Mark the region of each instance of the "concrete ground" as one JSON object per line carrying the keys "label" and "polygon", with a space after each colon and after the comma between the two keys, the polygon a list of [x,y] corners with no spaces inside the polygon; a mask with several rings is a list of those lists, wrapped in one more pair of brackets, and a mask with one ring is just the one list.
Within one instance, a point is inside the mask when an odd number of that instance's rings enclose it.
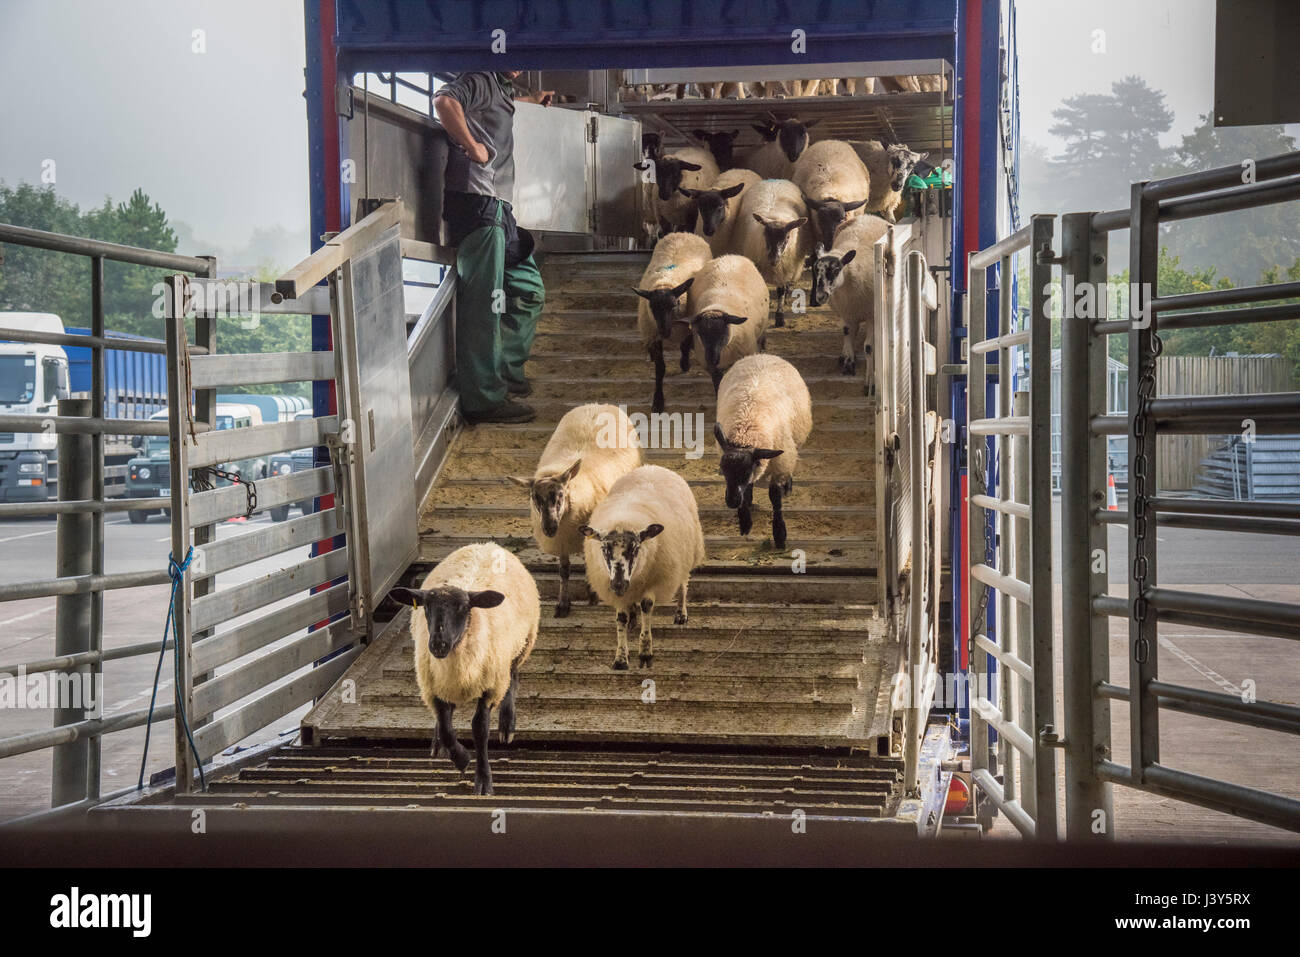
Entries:
{"label": "concrete ground", "polygon": [[[1159,584],[1197,592],[1300,603],[1300,543],[1290,537],[1164,528],[1157,534]],[[1300,672],[1294,646],[1283,639],[1255,637],[1170,623],[1161,626],[1157,661],[1160,680],[1209,691],[1239,695],[1245,682],[1254,682],[1257,700],[1296,705],[1300,702]],[[1300,798],[1300,751],[1292,735],[1164,711],[1160,715],[1160,760],[1165,766]],[[1121,839],[1209,843],[1282,842],[1300,846],[1300,835],[1122,786],[1113,787],[1116,835]],[[1126,597],[1127,529],[1122,525],[1109,528],[1108,567],[1111,594]],[[1128,622],[1114,617],[1110,621],[1110,681],[1129,687]],[[1060,643],[1060,546],[1059,499],[1054,502],[1054,595],[1058,657],[1055,663],[1058,717],[1062,710]],[[1111,703],[1112,760],[1131,766],[1127,704]],[[1000,817],[993,833],[1012,836],[1016,830]],[[1063,784],[1059,801],[1063,819]]]}
{"label": "concrete ground", "polygon": [[[151,586],[104,593],[104,648],[161,641],[169,597],[168,586]],[[43,659],[54,656],[55,598],[0,603],[0,663],[6,664]],[[165,569],[170,548],[169,524],[157,514],[144,524],[131,525],[123,512],[107,516],[105,566],[108,573]],[[13,582],[55,575],[55,523],[51,518],[0,522],[0,581]],[[46,750],[4,759],[0,765],[0,822],[49,807],[52,751]],[[158,654],[107,662],[104,671],[104,710],[106,716],[148,708]],[[103,739],[101,789],[106,794],[136,783],[145,739],[143,727],[112,734]],[[153,722],[146,777],[174,766],[174,723],[171,719]],[[53,711],[5,707],[0,710],[0,738],[51,727]],[[221,575],[223,584],[245,581],[298,562],[310,555],[305,547]],[[258,743],[295,731],[305,706],[244,743]],[[270,523],[267,515],[257,515],[249,522],[224,522],[217,530],[221,539]],[[172,702],[171,657],[168,653],[158,685],[158,702]]]}

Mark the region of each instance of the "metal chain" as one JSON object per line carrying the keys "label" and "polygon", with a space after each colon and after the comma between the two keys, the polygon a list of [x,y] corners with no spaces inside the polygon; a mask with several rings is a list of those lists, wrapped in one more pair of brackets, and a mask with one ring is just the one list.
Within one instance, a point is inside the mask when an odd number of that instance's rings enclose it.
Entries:
{"label": "metal chain", "polygon": [[[1163,349],[1163,343],[1158,333],[1152,332],[1150,353],[1146,355],[1140,369],[1137,390],[1137,404],[1132,423],[1134,454],[1131,469],[1130,489],[1134,547],[1131,573],[1133,584],[1132,613],[1137,624],[1145,622],[1149,613],[1149,602],[1146,596],[1149,564],[1142,547],[1147,537],[1151,515],[1149,504],[1150,496],[1147,486],[1152,454],[1154,450],[1154,437],[1147,428],[1150,405],[1155,396],[1157,360]],[[1147,662],[1150,650],[1148,639],[1140,637],[1134,644],[1134,658],[1139,663]]]}
{"label": "metal chain", "polygon": [[256,509],[257,503],[256,483],[252,480],[244,479],[236,473],[229,472],[214,466],[194,468],[191,473],[191,488],[194,493],[212,490],[215,486],[215,481],[224,479],[232,483],[241,485],[245,488],[247,503],[245,518],[250,518]]}

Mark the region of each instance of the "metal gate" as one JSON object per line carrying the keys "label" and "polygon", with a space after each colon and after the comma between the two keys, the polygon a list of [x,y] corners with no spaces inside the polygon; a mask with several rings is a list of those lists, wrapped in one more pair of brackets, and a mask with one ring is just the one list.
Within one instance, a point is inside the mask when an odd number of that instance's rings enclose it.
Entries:
{"label": "metal gate", "polygon": [[[969,256],[967,314],[969,356],[967,420],[969,492],[966,508],[968,563],[966,592],[972,599],[968,625],[971,762],[972,781],[1025,836],[1055,839],[1057,792],[1053,721],[1051,525],[1050,362],[1051,325],[1047,291],[1051,276],[1054,216],[1032,216],[1031,223],[998,243]],[[1025,249],[1030,251],[1031,305],[1027,328],[1015,329],[1012,256]],[[996,337],[987,337],[988,268],[997,267],[999,313]],[[1029,353],[1029,391],[1013,390],[1014,353],[1021,348]],[[990,377],[997,383],[991,404],[988,396]],[[990,729],[996,730],[996,750],[991,745]]]}
{"label": "metal gate", "polygon": [[[387,204],[334,239],[276,283],[250,283],[259,321],[275,321],[276,314],[328,314],[334,351],[251,355],[189,354],[186,315],[213,322],[226,317],[229,283],[174,277],[167,318],[172,529],[172,554],[178,570],[174,610],[178,636],[176,760],[178,792],[193,790],[195,770],[224,749],[327,690],[353,660],[370,631],[374,606],[415,555],[417,522],[400,237],[401,204]],[[218,388],[334,380],[339,410],[335,415],[221,431],[201,415]],[[300,472],[217,484],[223,463],[311,446],[327,446],[330,463]],[[327,506],[299,518],[217,541],[214,524],[261,509],[316,498]],[[229,587],[218,587],[219,573],[311,543],[321,543],[319,553],[279,571]],[[215,671],[257,651],[258,656],[218,675]],[[346,543],[331,547],[341,533]]]}
{"label": "metal gate", "polygon": [[[1157,435],[1248,432],[1252,435],[1293,431],[1300,416],[1300,392],[1183,397],[1157,394],[1156,363],[1164,330],[1300,319],[1300,281],[1161,296],[1156,278],[1160,224],[1300,199],[1300,152],[1168,179],[1134,184],[1129,209],[1063,216],[1061,256],[1053,252],[1053,217],[1035,216],[1029,226],[969,258],[968,315],[970,342],[968,421],[971,491],[968,501],[972,771],[979,788],[1023,834],[1049,839],[1057,834],[1055,750],[1063,752],[1066,836],[1074,841],[1114,838],[1113,783],[1292,830],[1300,830],[1300,802],[1289,796],[1170,767],[1160,761],[1160,715],[1165,710],[1293,734],[1300,733],[1300,707],[1196,688],[1162,680],[1158,669],[1161,621],[1293,641],[1300,635],[1300,607],[1285,602],[1216,595],[1158,585],[1157,531],[1163,527],[1300,536],[1300,503],[1174,497],[1159,491],[1155,452]],[[1061,510],[1063,717],[1058,735],[1053,717],[1049,405],[1052,266],[1060,263],[1063,291],[1061,373]],[[1130,284],[1128,316],[1107,317],[1107,232],[1130,228]],[[1128,412],[1107,414],[1107,336],[1128,335],[1130,364]],[[1106,510],[1107,437],[1127,436],[1130,494],[1125,512]],[[1010,295],[1011,254],[1030,250],[1031,301],[1027,328],[1013,328]],[[1112,616],[1128,621],[1128,685],[1111,682],[1107,622]],[[1127,702],[1129,715],[1128,764],[1112,754],[1110,701]],[[999,335],[985,339],[988,267],[1001,265]],[[1013,392],[1010,355],[1020,347],[1029,351],[1029,392]],[[1128,559],[1107,555],[1106,527],[1124,523],[1128,530]],[[1129,593],[1109,595],[1107,565],[1124,560]],[[988,409],[985,386],[991,374],[997,377],[996,400]],[[997,732],[997,752],[990,748],[990,728]]]}

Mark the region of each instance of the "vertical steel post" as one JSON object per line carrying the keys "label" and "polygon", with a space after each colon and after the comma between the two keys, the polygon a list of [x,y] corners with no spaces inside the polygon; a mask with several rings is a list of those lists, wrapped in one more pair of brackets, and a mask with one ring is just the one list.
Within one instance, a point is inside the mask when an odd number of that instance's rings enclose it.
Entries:
{"label": "vertical steel post", "polygon": [[[1014,625],[1009,619],[1003,631],[1002,647],[1026,662],[1033,661],[1031,608],[1017,601],[1014,605]],[[1009,484],[1015,501],[1026,504],[1030,499],[1030,444],[1027,436],[1008,436],[1013,448],[1013,469]],[[1022,581],[1032,581],[1030,520],[1017,517],[1014,521],[1014,562],[1012,574]],[[1009,687],[1015,686],[1016,717],[1014,722],[1032,737],[1034,730],[1032,683],[1027,687],[1021,678],[1009,669],[1003,669],[1003,679]],[[1033,785],[1036,756],[1021,755],[1022,806],[1031,817],[1037,819],[1037,789]],[[1030,413],[1030,395],[1020,388],[1013,395],[1013,415],[1027,417]],[[1009,706],[1004,713],[1010,718],[1011,710]]]}
{"label": "vertical steel post", "polygon": [[1130,215],[1130,315],[1134,299],[1143,307],[1129,334],[1129,494],[1128,498],[1130,635],[1129,661],[1131,774],[1134,783],[1143,783],[1145,769],[1159,760],[1158,703],[1147,687],[1157,674],[1158,637],[1156,611],[1150,607],[1147,594],[1156,584],[1156,514],[1149,501],[1157,494],[1155,421],[1148,404],[1155,395],[1156,363],[1159,348],[1153,304],[1157,288],[1158,238],[1158,201],[1146,197],[1145,182],[1132,185]]}
{"label": "vertical steel post", "polygon": [[[92,276],[92,335],[101,341],[92,348],[91,416],[100,419],[105,418],[107,393],[105,349],[101,342],[105,332],[104,284],[104,257],[95,255],[91,258]],[[103,432],[97,430],[92,437],[91,498],[101,506],[106,496],[105,483],[105,446],[107,439]],[[97,736],[89,740],[87,775],[87,798],[100,797],[102,739]],[[95,575],[104,574],[105,530],[105,516],[101,507],[92,516],[92,570]],[[91,592],[91,620],[89,636],[89,650],[102,651],[104,595],[102,591]],[[91,666],[92,684],[97,689],[102,686],[103,662],[96,662]],[[96,712],[102,714],[102,705]]]}
{"label": "vertical steel post", "polygon": [[[968,341],[967,424],[986,417],[986,362],[984,354],[976,351],[975,346],[985,338],[987,318],[987,299],[985,285],[985,270],[970,263],[972,256],[968,255],[967,313],[966,322]],[[985,621],[978,621],[980,603],[975,596],[988,587],[978,581],[968,572],[966,583],[970,621],[966,624],[969,655],[967,698],[970,703],[970,746],[972,771],[988,769],[990,760],[988,727],[974,705],[986,688],[986,669],[982,664],[986,653],[975,646],[973,636],[985,631]],[[968,570],[987,561],[986,544],[987,517],[984,510],[970,503],[970,497],[988,490],[983,487],[988,477],[988,440],[983,436],[972,435],[967,429],[969,490],[966,505],[967,529]]]}
{"label": "vertical steel post", "polygon": [[[217,352],[216,319],[201,306],[195,314],[195,344],[214,356]],[[216,401],[217,389],[196,390],[193,394],[196,419],[216,424]],[[216,575],[194,578],[192,589],[193,596],[197,598],[215,591],[217,583]],[[210,524],[193,529],[193,542],[196,547],[216,541],[216,525]],[[208,260],[207,278],[216,279],[217,270],[215,257],[201,257]],[[198,685],[212,679],[214,673],[208,672],[194,676],[194,684]],[[209,629],[197,633],[193,636],[196,641],[209,637],[213,632]],[[195,721],[191,729],[196,729],[211,721],[210,717]],[[173,523],[177,519],[173,512]]]}
{"label": "vertical steel post", "polygon": [[[191,397],[186,326],[185,322],[187,283],[185,277],[176,275],[169,278],[169,305],[166,330],[166,344],[168,367],[168,416],[170,449],[171,523],[171,554],[178,565],[184,561],[190,546],[188,503],[189,418]],[[190,793],[194,788],[193,778],[196,769],[185,728],[184,717],[193,713],[191,609],[191,573],[186,569],[175,592],[173,611],[176,631],[175,740],[176,793]]]}
{"label": "vertical steel post", "polygon": [[[1061,481],[1062,641],[1065,754],[1066,835],[1071,841],[1109,837],[1110,811],[1105,811],[1106,828],[1099,834],[1092,827],[1094,811],[1109,806],[1109,787],[1095,775],[1093,702],[1098,680],[1094,667],[1092,595],[1097,591],[1093,579],[1095,528],[1093,509],[1105,503],[1103,487],[1095,484],[1099,437],[1092,434],[1088,423],[1096,405],[1097,369],[1102,371],[1101,396],[1105,399],[1105,337],[1092,337],[1090,324],[1100,316],[1087,311],[1086,303],[1104,303],[1106,290],[1104,266],[1099,277],[1093,263],[1091,212],[1064,215],[1062,234],[1063,292],[1061,335]],[[1104,437],[1100,438],[1100,458],[1104,462]]]}
{"label": "vertical steel post", "polygon": [[1036,838],[1048,842],[1058,838],[1055,747],[1043,746],[1040,736],[1054,723],[1054,628],[1052,598],[1051,485],[1051,344],[1050,287],[1053,253],[1054,216],[1037,214],[1031,218],[1031,333],[1029,345],[1030,411],[1030,434],[1029,438],[1031,602],[1034,688],[1035,785],[1037,790]]}
{"label": "vertical steel post", "polygon": [[922,293],[926,278],[925,259],[919,252],[908,254],[906,269],[907,294],[906,303],[907,346],[910,356],[910,399],[908,430],[910,481],[912,489],[910,521],[911,525],[912,571],[909,583],[908,646],[907,658],[909,699],[905,714],[904,781],[908,792],[919,795],[918,772],[920,741],[923,731],[921,724],[921,701],[927,676],[923,661],[923,637],[928,629],[925,604],[926,560],[926,513],[928,504],[925,447],[926,443],[925,364],[925,317],[922,305]]}
{"label": "vertical steel post", "polygon": [[[91,574],[94,568],[93,545],[93,517],[87,513],[59,513],[56,522],[56,575],[60,578]],[[51,807],[82,801],[88,796],[91,741],[85,738],[53,747],[51,790]],[[59,498],[66,500],[83,500],[91,497],[93,442],[90,434],[60,433],[57,442],[58,480]],[[57,596],[56,604],[55,656],[62,656],[86,652],[92,649],[91,635],[93,595],[85,593]],[[61,689],[69,698],[54,710],[53,722],[55,727],[83,720],[88,717],[85,699],[74,702],[85,691],[97,696],[99,689],[92,684],[89,688],[82,684],[83,676],[94,673],[87,665],[68,672]],[[59,416],[88,416],[93,402],[83,399],[62,399],[58,404]]]}
{"label": "vertical steel post", "polygon": [[[1007,336],[1012,330],[1012,313],[1014,305],[1011,296],[1012,256],[1006,255],[1000,258],[998,266],[998,312],[997,337]],[[1013,384],[1014,372],[1011,349],[999,349],[992,353],[997,362],[997,417],[1013,415]],[[1013,474],[1013,436],[999,433],[993,440],[996,450],[997,498],[1009,498]],[[1012,647],[1013,625],[1018,604],[1004,588],[996,591],[996,645],[1005,651]],[[999,510],[990,516],[995,528],[995,549],[997,571],[1011,575],[1017,574],[1012,558],[1009,515]],[[1001,758],[1004,797],[1009,801],[1015,799],[1018,788],[1015,776],[1016,750],[1005,735],[999,735],[997,749]],[[1013,720],[1009,703],[1015,676],[1000,662],[990,662],[988,668],[997,684],[999,709],[1006,721]],[[1027,791],[1030,778],[1026,777],[1023,783]]]}

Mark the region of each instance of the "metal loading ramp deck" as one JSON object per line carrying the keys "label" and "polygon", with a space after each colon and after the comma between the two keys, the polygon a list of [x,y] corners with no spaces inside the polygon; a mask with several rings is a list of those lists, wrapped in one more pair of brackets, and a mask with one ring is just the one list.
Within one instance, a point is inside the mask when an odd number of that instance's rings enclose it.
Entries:
{"label": "metal loading ramp deck", "polygon": [[[785,511],[790,537],[787,552],[776,552],[768,540],[770,515],[756,495],[754,528],[749,537],[739,537],[733,512],[724,508],[713,439],[713,395],[703,370],[668,377],[666,411],[703,414],[703,456],[691,460],[679,449],[649,449],[646,460],[682,472],[700,503],[709,559],[690,581],[690,623],[679,627],[660,616],[653,670],[612,671],[613,613],[603,606],[588,606],[580,555],[572,568],[574,607],[568,619],[551,617],[559,583],[556,559],[540,555],[531,539],[526,496],[503,476],[529,475],[561,414],[584,401],[627,403],[629,413],[648,409],[653,373],[635,332],[635,285],[649,257],[645,253],[552,253],[543,265],[548,294],[529,369],[539,419],[525,426],[484,425],[462,431],[421,510],[420,559],[403,581],[415,584],[449,551],[470,541],[494,540],[516,552],[537,577],[543,600],[540,639],[520,678],[517,748],[563,743],[568,747],[666,746],[827,749],[890,758],[899,739],[889,700],[901,651],[874,610],[878,594],[873,409],[860,380],[837,373],[841,327],[825,310],[812,310],[767,333],[767,351],[791,360],[805,376],[814,399],[814,428]],[[340,684],[304,719],[304,742],[335,747],[348,741],[430,741],[435,722],[418,697],[405,609],[351,667]],[[457,709],[457,725],[468,733],[469,710]],[[790,549],[802,549],[805,566],[797,573]],[[494,744],[495,762],[513,753]]]}

